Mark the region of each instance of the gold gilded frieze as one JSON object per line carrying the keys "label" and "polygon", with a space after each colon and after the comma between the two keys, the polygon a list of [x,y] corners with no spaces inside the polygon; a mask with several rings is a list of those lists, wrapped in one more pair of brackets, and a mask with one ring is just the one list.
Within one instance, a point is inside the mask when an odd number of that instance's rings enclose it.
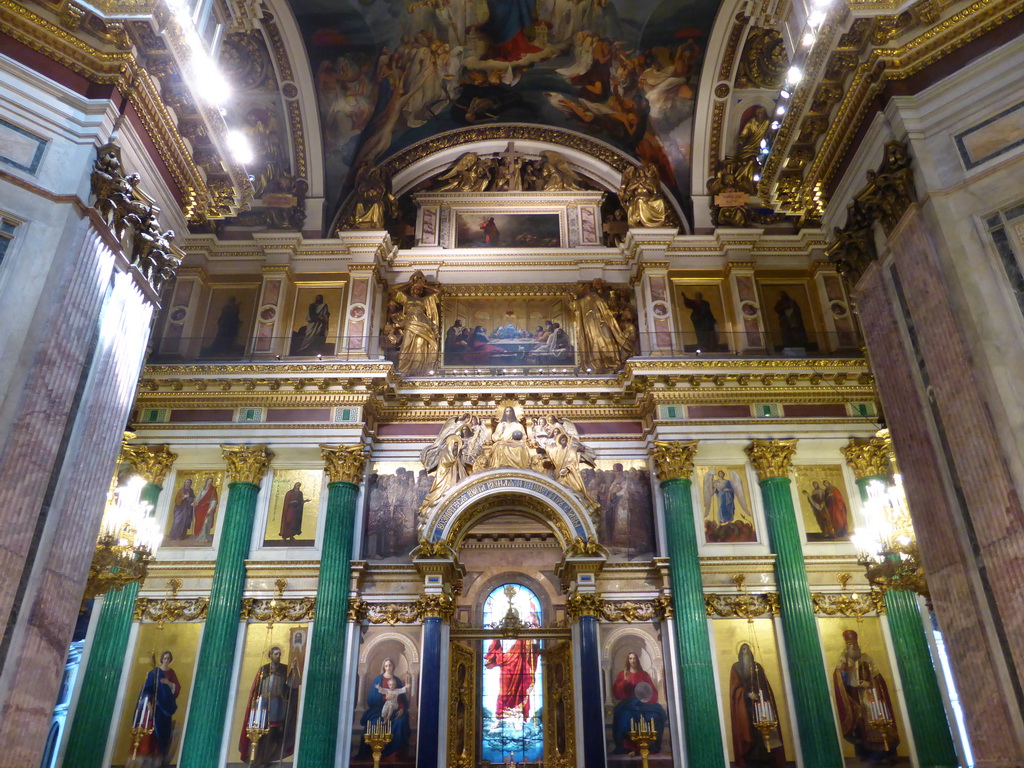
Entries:
{"label": "gold gilded frieze", "polygon": [[247,622],[261,622],[271,626],[276,623],[285,622],[299,622],[310,621],[315,618],[315,597],[306,596],[295,598],[244,598],[242,602],[241,620]]}
{"label": "gold gilded frieze", "polygon": [[812,593],[811,597],[815,614],[821,616],[839,616],[860,619],[867,615],[879,615],[885,613],[884,593],[872,590],[864,593]]}
{"label": "gold gilded frieze", "polygon": [[769,617],[778,615],[780,610],[778,593],[750,594],[746,593],[736,594],[725,594],[711,593],[705,594],[705,605],[706,615],[710,617],[733,618],[742,618],[751,621],[755,618],[762,617]]}
{"label": "gold gilded frieze", "polygon": [[[818,32],[818,39],[804,73],[804,87],[798,90],[774,143],[774,148],[762,173],[759,191],[763,198],[795,212],[820,205],[814,194],[828,186],[841,165],[841,160],[852,144],[864,119],[889,81],[906,79],[1009,20],[1024,10],[1019,0],[979,0],[940,21],[926,15],[919,17],[920,32],[898,47],[872,49],[862,59],[856,52],[834,51],[831,43],[839,33],[838,25],[829,19]],[[828,66],[834,75],[841,70],[852,71],[852,77],[842,81],[842,98],[834,113],[828,117],[827,128],[806,172],[800,176],[787,176],[785,172],[790,154],[802,131],[810,100],[817,89],[808,86],[817,82]],[[895,17],[876,18],[875,40],[882,40],[902,31],[902,23]],[[889,10],[893,4],[864,1],[860,5]],[[848,62],[840,61],[838,56],[854,57]]]}
{"label": "gold gilded frieze", "polygon": [[199,598],[183,599],[174,597],[160,599],[140,598],[136,600],[134,615],[135,621],[156,623],[161,627],[168,622],[181,622],[202,621],[206,619],[209,602],[207,598]]}

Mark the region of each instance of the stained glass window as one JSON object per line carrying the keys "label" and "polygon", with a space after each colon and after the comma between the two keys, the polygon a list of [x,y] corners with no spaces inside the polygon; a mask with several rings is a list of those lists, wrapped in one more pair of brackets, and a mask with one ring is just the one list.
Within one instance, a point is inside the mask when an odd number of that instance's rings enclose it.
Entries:
{"label": "stained glass window", "polygon": [[[482,760],[500,764],[512,756],[516,763],[539,762],[543,757],[543,691],[540,641],[526,637],[497,637],[483,641],[484,666],[482,688],[483,731],[481,755]],[[496,628],[518,626],[521,631],[541,626],[541,605],[536,595],[526,587],[516,584],[507,584],[493,590],[484,601],[483,626]]]}

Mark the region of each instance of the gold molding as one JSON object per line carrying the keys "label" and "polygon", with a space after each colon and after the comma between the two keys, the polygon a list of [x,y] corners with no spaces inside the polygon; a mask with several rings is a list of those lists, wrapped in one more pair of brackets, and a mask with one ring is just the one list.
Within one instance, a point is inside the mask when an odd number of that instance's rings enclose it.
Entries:
{"label": "gold molding", "polygon": [[169,598],[138,598],[135,603],[134,620],[138,622],[155,622],[162,628],[163,624],[170,622],[182,622],[205,621],[207,615],[209,599],[201,597],[190,599],[180,599],[176,597]]}
{"label": "gold molding", "polygon": [[769,617],[779,615],[780,609],[779,597],[776,592],[759,594],[749,594],[745,593],[732,595],[728,594],[708,593],[704,595],[706,616],[710,617],[715,616],[725,618],[742,618],[750,622],[759,617]]}
{"label": "gold molding", "polygon": [[244,598],[242,602],[241,620],[245,622],[263,622],[270,626],[276,623],[310,621],[314,619],[316,598],[312,596],[307,596],[296,598]]}
{"label": "gold molding", "polygon": [[[778,133],[772,152],[765,166],[759,188],[762,198],[781,208],[797,213],[817,205],[815,191],[821,193],[830,183],[841,166],[840,161],[855,139],[864,119],[875,100],[890,81],[906,79],[1019,14],[1024,8],[1018,0],[977,0],[944,20],[926,27],[900,47],[872,49],[863,60],[857,51],[840,51],[855,58],[853,76],[842,83],[843,97],[838,106],[827,118],[828,128],[805,172],[798,176],[784,176],[786,161],[808,115],[807,102],[811,99],[833,49],[829,44],[838,31],[837,24],[830,20],[819,31],[811,62],[805,67],[804,82],[798,91]],[[883,16],[876,19],[881,31],[900,26],[896,18]],[[891,12],[892,3],[879,6]],[[877,3],[869,2],[873,10]]]}
{"label": "gold molding", "polygon": [[815,614],[821,616],[839,616],[860,619],[866,615],[875,614],[880,615],[885,613],[884,593],[874,590],[864,593],[812,593],[811,597]]}
{"label": "gold molding", "polygon": [[197,212],[208,214],[213,206],[213,195],[177,127],[177,121],[166,106],[150,73],[146,71],[133,53],[128,51],[103,52],[13,0],[0,0],[0,31],[76,73],[95,83],[112,85],[128,98],[139,116],[156,149],[186,201],[186,217]]}

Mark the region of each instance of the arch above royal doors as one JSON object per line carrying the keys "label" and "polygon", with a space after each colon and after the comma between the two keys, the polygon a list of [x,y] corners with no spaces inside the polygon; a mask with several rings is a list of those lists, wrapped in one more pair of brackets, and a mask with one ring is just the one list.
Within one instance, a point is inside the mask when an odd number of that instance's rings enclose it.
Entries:
{"label": "arch above royal doors", "polygon": [[468,531],[478,523],[499,514],[516,513],[529,517],[548,526],[553,532],[562,550],[566,551],[579,544],[595,546],[599,539],[591,513],[571,491],[545,475],[531,470],[495,469],[474,474],[451,489],[427,514],[422,530],[422,536],[432,543],[444,542],[456,552]]}

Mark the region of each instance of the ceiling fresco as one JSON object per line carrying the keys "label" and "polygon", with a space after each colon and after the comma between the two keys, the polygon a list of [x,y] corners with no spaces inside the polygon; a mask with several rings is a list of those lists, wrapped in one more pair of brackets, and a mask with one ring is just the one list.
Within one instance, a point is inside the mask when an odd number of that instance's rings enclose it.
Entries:
{"label": "ceiling fresco", "polygon": [[664,183],[682,199],[689,188],[692,118],[705,46],[718,6],[717,0],[349,0],[301,0],[293,3],[314,73],[323,134],[328,205],[334,209],[362,163],[376,164],[398,150],[451,129],[502,122],[547,124],[591,135],[657,167]]}

